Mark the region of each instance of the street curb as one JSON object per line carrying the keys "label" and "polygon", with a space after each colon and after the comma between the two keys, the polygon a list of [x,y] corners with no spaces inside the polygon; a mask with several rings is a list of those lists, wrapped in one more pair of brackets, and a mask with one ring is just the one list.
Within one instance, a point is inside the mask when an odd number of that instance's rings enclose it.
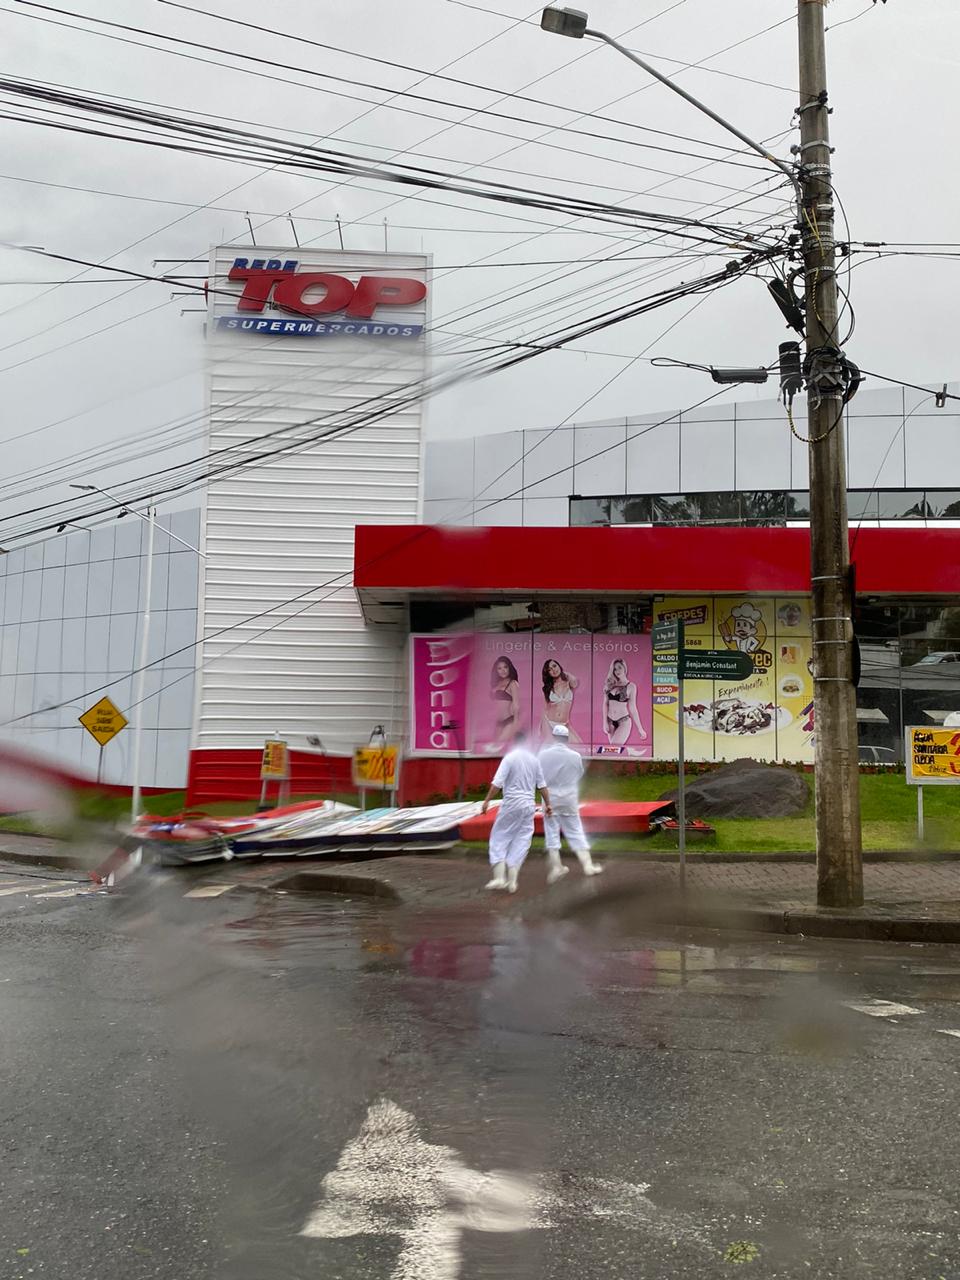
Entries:
{"label": "street curb", "polygon": [[[816,854],[812,851],[769,851],[753,853],[730,851],[703,851],[687,846],[687,865],[726,864],[756,865],[761,864],[816,864]],[[960,861],[959,850],[901,851],[863,851],[864,864],[905,863],[918,865]],[[614,865],[653,863],[678,864],[678,852],[669,850],[632,850],[621,853],[614,851],[596,851],[597,860],[610,860]],[[486,860],[487,848],[459,845],[449,852],[456,856]]]}
{"label": "street curb", "polygon": [[679,911],[678,924],[721,929],[799,936],[859,940],[923,943],[960,943],[960,919],[938,920],[920,917],[898,917],[861,914],[836,910],[803,909],[794,911],[771,908],[753,908],[732,906],[729,910],[718,908],[695,908]]}
{"label": "street curb", "polygon": [[[774,905],[746,905],[733,899],[707,902],[671,899],[653,898],[644,903],[644,923],[680,927],[708,928],[728,932],[750,932],[794,936],[859,940],[928,943],[960,943],[960,918],[942,919],[874,912],[869,907],[859,910],[819,908],[781,908]],[[556,919],[571,919],[616,905],[622,906],[632,887],[622,882],[603,887],[591,885],[591,895],[557,904],[544,914]]]}
{"label": "street curb", "polygon": [[25,865],[49,867],[53,869],[72,870],[89,870],[90,862],[72,855],[62,854],[53,854],[43,855],[20,852],[12,852],[8,850],[0,849],[0,860],[12,862]]}

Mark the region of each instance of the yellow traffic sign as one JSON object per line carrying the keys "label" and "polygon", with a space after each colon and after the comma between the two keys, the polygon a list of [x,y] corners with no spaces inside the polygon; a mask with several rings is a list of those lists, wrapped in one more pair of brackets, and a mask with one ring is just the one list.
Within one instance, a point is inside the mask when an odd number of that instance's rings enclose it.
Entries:
{"label": "yellow traffic sign", "polygon": [[79,721],[102,747],[127,726],[128,721],[108,697],[104,697],[79,717]]}

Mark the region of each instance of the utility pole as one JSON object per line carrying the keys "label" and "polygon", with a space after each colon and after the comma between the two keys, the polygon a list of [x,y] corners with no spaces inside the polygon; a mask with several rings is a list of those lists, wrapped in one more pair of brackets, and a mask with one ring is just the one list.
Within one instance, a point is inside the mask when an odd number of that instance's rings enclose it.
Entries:
{"label": "utility pole", "polygon": [[843,427],[845,378],[838,329],[838,299],[826,70],[824,0],[798,0],[800,115],[800,225],[805,273],[813,651],[814,677],[815,775],[818,906],[855,908],[863,903],[862,858],[855,689],[853,683],[853,586],[850,569]]}

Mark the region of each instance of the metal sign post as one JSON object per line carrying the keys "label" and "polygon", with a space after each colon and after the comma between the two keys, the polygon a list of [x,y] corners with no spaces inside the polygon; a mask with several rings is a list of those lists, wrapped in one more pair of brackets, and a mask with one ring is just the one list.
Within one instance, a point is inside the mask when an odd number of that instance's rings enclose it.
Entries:
{"label": "metal sign post", "polygon": [[[654,624],[651,634],[655,684],[664,691],[673,687],[677,689],[678,751],[678,796],[677,800],[679,865],[681,894],[685,893],[686,883],[686,836],[685,781],[684,666],[683,660],[684,630],[682,620]],[[672,699],[672,694],[664,692],[663,696],[668,700]]]}
{"label": "metal sign post", "polygon": [[681,895],[685,895],[686,889],[686,816],[685,793],[685,738],[684,689],[685,667],[684,640],[684,625],[681,619],[677,624],[678,720],[678,816],[679,828],[678,839],[680,886]]}
{"label": "metal sign post", "polygon": [[919,842],[923,842],[924,838],[924,820],[923,797],[923,785],[917,785],[917,833]]}

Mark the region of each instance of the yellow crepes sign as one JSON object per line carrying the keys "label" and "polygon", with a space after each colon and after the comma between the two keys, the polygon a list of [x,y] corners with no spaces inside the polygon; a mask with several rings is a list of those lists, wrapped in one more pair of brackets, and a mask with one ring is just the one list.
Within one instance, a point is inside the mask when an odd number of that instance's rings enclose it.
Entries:
{"label": "yellow crepes sign", "polygon": [[906,776],[909,783],[924,785],[951,784],[960,783],[960,729],[938,727],[912,726],[906,728]]}

